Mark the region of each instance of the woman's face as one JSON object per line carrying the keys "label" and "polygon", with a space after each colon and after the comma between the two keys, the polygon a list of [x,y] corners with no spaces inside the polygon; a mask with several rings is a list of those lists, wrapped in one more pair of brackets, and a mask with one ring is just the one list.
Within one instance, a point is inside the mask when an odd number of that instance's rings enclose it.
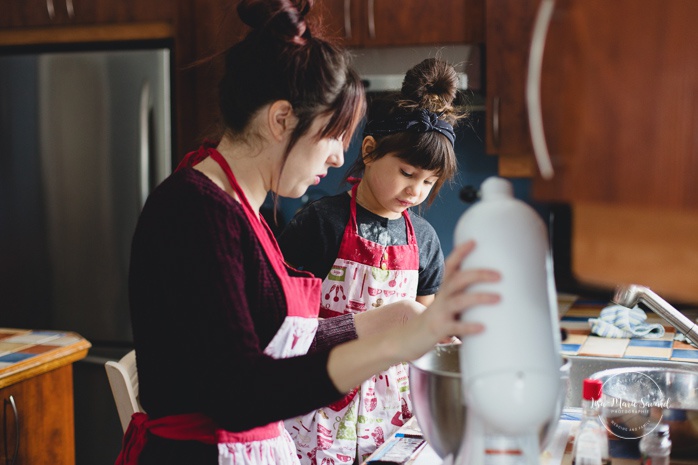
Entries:
{"label": "woman's face", "polygon": [[380,216],[393,219],[399,218],[406,209],[420,204],[427,198],[438,178],[437,172],[432,170],[424,170],[413,166],[392,154],[388,154],[376,160],[365,158],[365,168],[360,190],[358,199],[361,205]]}
{"label": "woman's face", "polygon": [[282,172],[277,192],[281,196],[293,198],[301,197],[311,185],[317,185],[326,175],[329,168],[342,166],[344,162],[344,148],[342,139],[324,138],[317,140],[316,136],[326,125],[329,121],[331,115],[327,115],[316,118],[307,133],[301,137],[291,151]]}

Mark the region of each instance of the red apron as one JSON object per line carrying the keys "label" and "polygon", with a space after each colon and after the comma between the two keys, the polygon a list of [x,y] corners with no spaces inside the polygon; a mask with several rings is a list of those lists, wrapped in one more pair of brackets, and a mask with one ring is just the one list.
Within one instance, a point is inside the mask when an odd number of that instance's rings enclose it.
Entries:
{"label": "red apron", "polygon": [[[399,364],[369,379],[343,399],[332,405],[284,422],[294,440],[303,464],[333,464],[361,462],[379,446],[411,416],[407,364]],[[356,218],[356,183],[352,190],[349,220],[344,232],[337,258],[322,285],[322,301],[320,313],[323,318],[349,313],[359,313],[377,308],[385,304],[404,299],[415,300],[418,282],[419,252],[413,227],[407,210],[403,214],[406,227],[407,244],[386,246],[367,240],[359,235]]]}
{"label": "red apron", "polygon": [[[201,414],[176,415],[150,420],[145,413],[135,413],[124,437],[124,446],[115,464],[120,465],[138,464],[138,456],[145,443],[148,432],[165,438],[179,440],[195,440],[205,443],[218,445],[220,465],[270,465],[299,463],[292,439],[284,428],[282,420],[244,432],[229,432],[216,427],[212,420]],[[321,281],[308,273],[306,277],[291,277],[279,248],[265,220],[253,210],[227,163],[219,152],[212,148],[202,148],[198,151],[188,154],[178,168],[194,165],[209,156],[218,163],[226,174],[233,189],[238,196],[250,223],[282,285],[287,306],[287,316],[279,329],[263,353],[278,359],[305,354],[313,341],[318,324],[317,319],[319,308]],[[301,273],[294,269],[296,275]]]}

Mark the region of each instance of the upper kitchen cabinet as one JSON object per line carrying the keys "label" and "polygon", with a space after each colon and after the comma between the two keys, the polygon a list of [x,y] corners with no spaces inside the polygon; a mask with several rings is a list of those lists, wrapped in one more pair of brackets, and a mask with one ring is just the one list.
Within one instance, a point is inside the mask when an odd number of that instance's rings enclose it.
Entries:
{"label": "upper kitchen cabinet", "polygon": [[[698,62],[695,46],[698,41],[698,3],[694,0],[542,0],[541,5],[552,7],[549,21],[535,21],[547,15],[534,15],[530,29],[521,34],[521,43],[531,43],[532,31],[544,31],[540,81],[530,87],[540,89],[540,100],[531,99],[531,116],[541,116],[542,126],[532,126],[536,135],[542,129],[544,143],[536,146],[537,155],[549,153],[555,175],[547,180],[537,174],[529,139],[521,144],[521,152],[530,165],[534,176],[532,194],[537,201],[570,203],[572,211],[571,234],[572,238],[571,261],[573,273],[579,281],[610,288],[620,283],[636,283],[648,286],[666,298],[687,302],[698,302],[697,280],[698,244],[695,233],[698,216]],[[507,78],[525,81],[526,72]],[[518,92],[523,103],[526,92],[521,88]]]}
{"label": "upper kitchen cabinet", "polygon": [[103,24],[138,21],[150,21],[172,19],[176,8],[173,2],[166,1],[152,2],[146,2],[135,0],[112,1],[105,0],[0,0],[0,9],[3,13],[0,17],[0,28],[36,27],[87,24]]}
{"label": "upper kitchen cabinet", "polygon": [[698,39],[698,2],[690,0],[563,0],[556,4],[548,30],[542,69],[542,96],[544,129],[555,172],[552,180],[535,179],[534,195],[537,199],[573,202],[601,202],[623,205],[661,208],[698,209],[698,57],[696,50]]}
{"label": "upper kitchen cabinet", "polygon": [[[504,176],[534,176],[533,196],[538,200],[561,202],[602,202],[610,204],[698,209],[698,137],[695,129],[698,125],[698,58],[694,44],[698,42],[698,2],[691,0],[545,0],[548,6],[554,5],[549,23],[545,24],[541,0],[486,0],[487,151],[499,155],[500,174]],[[540,83],[533,86],[540,89],[543,129],[554,172],[552,180],[544,180],[538,173],[532,145],[526,94],[528,63],[535,23],[545,31]]]}
{"label": "upper kitchen cabinet", "polygon": [[321,15],[328,34],[337,36],[345,45],[357,47],[374,47],[474,43],[481,43],[484,39],[484,0],[450,0],[445,2],[438,0],[318,0],[313,15]]}
{"label": "upper kitchen cabinet", "polygon": [[135,0],[112,1],[108,0],[0,0],[0,46],[14,46],[50,44],[63,44],[133,40],[168,39],[174,35],[174,24],[177,12],[177,1],[146,2]]}
{"label": "upper kitchen cabinet", "polygon": [[532,30],[540,0],[486,0],[486,116],[486,147],[487,153],[499,155],[499,171],[502,176],[511,177],[530,177],[536,172],[529,129],[525,97],[526,78]]}

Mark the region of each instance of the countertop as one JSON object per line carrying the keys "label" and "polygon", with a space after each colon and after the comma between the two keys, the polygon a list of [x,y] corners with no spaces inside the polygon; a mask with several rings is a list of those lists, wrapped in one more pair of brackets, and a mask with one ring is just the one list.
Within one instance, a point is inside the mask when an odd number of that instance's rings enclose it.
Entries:
{"label": "countertop", "polygon": [[91,345],[88,341],[76,333],[56,331],[43,331],[23,329],[0,328],[0,389],[59,367],[70,364],[85,357]]}
{"label": "countertop", "polygon": [[569,310],[565,311],[560,320],[560,327],[566,330],[567,336],[562,342],[561,351],[562,355],[571,356],[605,357],[648,360],[689,362],[698,363],[698,348],[684,342],[675,341],[676,329],[660,317],[647,311],[647,323],[661,323],[665,329],[665,334],[659,338],[608,338],[591,335],[588,319],[597,317],[605,305],[598,302],[577,301]]}
{"label": "countertop", "polygon": [[[588,319],[598,316],[605,304],[597,301],[572,300],[559,310],[561,315],[560,326],[566,330],[566,337],[562,342],[561,355],[571,357],[592,357],[623,359],[634,359],[638,361],[688,362],[698,364],[698,348],[686,343],[673,340],[676,333],[675,328],[659,317],[648,311],[648,323],[660,323],[665,327],[664,337],[654,339],[644,338],[622,339],[601,338],[590,334]],[[411,465],[448,465],[431,448],[423,437],[416,418],[412,418],[368,458],[364,465],[387,463]],[[540,457],[540,465],[572,465],[572,447],[579,422],[580,409],[565,409],[558,425],[554,438]],[[638,465],[640,461],[637,441],[624,440],[609,434],[609,448],[612,465]],[[698,461],[680,461],[672,458],[671,465],[687,464],[698,465]],[[411,455],[406,459],[406,451],[411,451]]]}

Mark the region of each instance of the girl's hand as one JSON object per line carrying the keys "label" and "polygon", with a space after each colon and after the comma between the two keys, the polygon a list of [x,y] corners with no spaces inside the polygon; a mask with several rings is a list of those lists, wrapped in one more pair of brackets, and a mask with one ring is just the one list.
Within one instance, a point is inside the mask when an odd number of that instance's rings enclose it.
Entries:
{"label": "girl's hand", "polygon": [[408,321],[422,313],[425,309],[424,305],[412,300],[403,300],[384,305],[374,310],[360,313],[355,315],[354,322],[357,335],[360,338],[376,334],[389,329],[404,325]]}
{"label": "girl's hand", "polygon": [[500,296],[494,293],[469,291],[469,287],[475,284],[486,282],[498,282],[501,278],[499,273],[493,270],[481,269],[472,269],[460,270],[460,266],[464,258],[474,249],[475,245],[473,241],[468,241],[455,249],[445,261],[444,281],[432,304],[420,315],[407,323],[405,328],[410,334],[404,338],[404,359],[413,360],[421,356],[433,347],[437,342],[447,340],[453,336],[461,337],[479,333],[485,328],[481,325],[476,323],[460,322],[461,313],[471,307],[496,303],[500,301]]}

